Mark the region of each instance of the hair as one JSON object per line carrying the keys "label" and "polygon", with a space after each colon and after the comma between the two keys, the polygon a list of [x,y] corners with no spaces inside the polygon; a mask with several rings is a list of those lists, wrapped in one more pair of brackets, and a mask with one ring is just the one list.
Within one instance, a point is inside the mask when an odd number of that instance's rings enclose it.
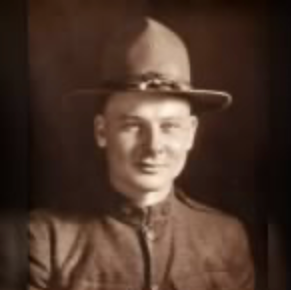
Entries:
{"label": "hair", "polygon": [[105,112],[105,110],[109,101],[109,100],[112,95],[113,94],[107,93],[103,93],[105,94],[100,94],[97,99],[96,110],[96,114],[104,114]]}

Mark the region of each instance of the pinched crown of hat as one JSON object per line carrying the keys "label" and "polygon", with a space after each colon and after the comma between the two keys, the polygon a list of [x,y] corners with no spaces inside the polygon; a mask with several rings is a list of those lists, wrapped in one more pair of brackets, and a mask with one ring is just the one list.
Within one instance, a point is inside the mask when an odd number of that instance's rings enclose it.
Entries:
{"label": "pinched crown of hat", "polygon": [[96,90],[88,92],[84,91],[76,92],[86,94],[96,94],[96,97],[103,95],[107,95],[130,92],[136,92],[137,97],[143,95],[139,93],[148,93],[164,95],[173,95],[187,98],[190,102],[194,111],[201,112],[224,108],[228,106],[231,102],[231,98],[230,94],[221,91],[201,89],[195,88],[191,83],[190,61],[186,47],[180,37],[166,26],[150,18],[146,18],[143,27],[137,27],[137,31],[132,27],[125,27],[112,38],[102,58],[101,71],[101,81]]}
{"label": "pinched crown of hat", "polygon": [[101,73],[103,80],[126,80],[132,77],[142,77],[143,75],[154,74],[164,76],[177,82],[186,83],[190,83],[190,68],[188,54],[185,46],[179,37],[172,31],[160,23],[147,17],[143,27],[137,27],[136,29],[129,27],[118,33],[109,45],[105,52]]}

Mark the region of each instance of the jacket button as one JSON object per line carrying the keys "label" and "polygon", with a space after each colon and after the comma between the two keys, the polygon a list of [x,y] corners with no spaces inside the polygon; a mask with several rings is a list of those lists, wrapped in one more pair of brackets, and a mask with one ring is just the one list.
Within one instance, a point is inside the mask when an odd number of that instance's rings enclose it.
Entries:
{"label": "jacket button", "polygon": [[157,284],[153,284],[150,289],[151,290],[159,290],[159,286]]}
{"label": "jacket button", "polygon": [[[156,234],[155,234],[154,230],[148,229],[146,232],[146,237],[149,241],[153,242],[156,238]],[[158,289],[153,289],[156,290]]]}

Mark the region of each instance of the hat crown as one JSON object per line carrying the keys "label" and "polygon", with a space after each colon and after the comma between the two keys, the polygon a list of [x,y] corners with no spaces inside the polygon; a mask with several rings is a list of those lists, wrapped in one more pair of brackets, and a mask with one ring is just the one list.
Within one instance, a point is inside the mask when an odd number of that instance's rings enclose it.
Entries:
{"label": "hat crown", "polygon": [[173,81],[184,83],[190,83],[190,67],[188,53],[183,41],[171,30],[162,24],[152,19],[147,18],[142,27],[138,27],[138,32],[132,28],[123,29],[125,31],[119,31],[114,38],[110,46],[106,50],[101,68],[102,81],[118,80],[119,81],[138,76],[152,74],[152,73],[163,76]]}

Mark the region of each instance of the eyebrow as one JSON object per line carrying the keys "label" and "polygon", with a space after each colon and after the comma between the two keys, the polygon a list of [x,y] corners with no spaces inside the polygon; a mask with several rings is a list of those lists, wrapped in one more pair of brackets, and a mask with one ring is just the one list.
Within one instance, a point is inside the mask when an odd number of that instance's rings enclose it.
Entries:
{"label": "eyebrow", "polygon": [[[147,120],[140,116],[127,114],[124,114],[120,116],[116,119],[123,121],[128,120],[131,120],[142,121]],[[188,117],[171,116],[167,117],[161,117],[160,121],[182,121],[186,119]]]}
{"label": "eyebrow", "polygon": [[118,116],[117,119],[120,120],[143,120],[143,118],[139,116],[126,114],[125,114]]}

